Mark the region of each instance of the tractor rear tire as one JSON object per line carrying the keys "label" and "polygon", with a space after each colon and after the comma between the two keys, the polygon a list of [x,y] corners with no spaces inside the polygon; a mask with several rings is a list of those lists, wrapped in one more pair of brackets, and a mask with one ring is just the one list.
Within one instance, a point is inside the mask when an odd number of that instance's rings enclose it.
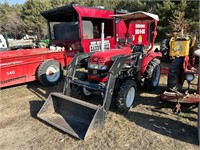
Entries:
{"label": "tractor rear tire", "polygon": [[51,86],[55,85],[62,79],[63,75],[63,69],[61,65],[58,61],[54,60],[45,60],[39,67],[38,69],[37,76],[40,83],[44,86]]}
{"label": "tractor rear tire", "polygon": [[167,86],[170,91],[175,91],[180,90],[183,83],[182,84],[180,80],[181,76],[182,75],[180,75],[183,69],[183,64],[184,58],[178,58],[174,59],[171,63],[170,68],[169,66],[169,71],[167,81]]}
{"label": "tractor rear tire", "polygon": [[124,81],[121,86],[118,93],[117,102],[117,107],[119,112],[128,112],[128,111],[132,106],[135,100],[137,88],[136,82],[131,79],[128,79]]}
{"label": "tractor rear tire", "polygon": [[145,78],[144,85],[148,91],[151,91],[156,89],[159,83],[161,71],[160,62],[160,60],[156,58],[152,59],[149,63],[145,72]]}

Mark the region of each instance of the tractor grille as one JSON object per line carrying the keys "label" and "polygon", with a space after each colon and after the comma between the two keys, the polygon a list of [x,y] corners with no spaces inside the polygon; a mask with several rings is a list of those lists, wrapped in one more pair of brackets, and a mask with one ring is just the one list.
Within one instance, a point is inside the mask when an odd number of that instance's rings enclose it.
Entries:
{"label": "tractor grille", "polygon": [[103,78],[107,76],[108,70],[98,70],[92,69],[88,69],[88,74],[91,76],[99,78]]}

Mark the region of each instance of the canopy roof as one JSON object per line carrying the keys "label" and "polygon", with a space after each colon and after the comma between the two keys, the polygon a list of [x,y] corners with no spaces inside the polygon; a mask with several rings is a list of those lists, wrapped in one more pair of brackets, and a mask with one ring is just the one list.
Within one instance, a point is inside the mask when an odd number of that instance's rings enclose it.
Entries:
{"label": "canopy roof", "polygon": [[122,14],[112,15],[112,17],[118,18],[122,20],[125,20],[133,22],[152,22],[156,20],[157,21],[159,21],[159,19],[158,15],[146,12],[141,11],[137,11],[137,12],[128,13],[126,14]]}
{"label": "canopy roof", "polygon": [[60,7],[45,11],[41,12],[41,15],[46,19],[50,21],[56,21],[67,20],[71,21],[78,17],[75,16],[86,17],[97,18],[112,19],[111,15],[114,15],[114,11],[112,10],[104,9],[93,7],[88,7],[82,6],[75,4],[70,4],[65,6]]}

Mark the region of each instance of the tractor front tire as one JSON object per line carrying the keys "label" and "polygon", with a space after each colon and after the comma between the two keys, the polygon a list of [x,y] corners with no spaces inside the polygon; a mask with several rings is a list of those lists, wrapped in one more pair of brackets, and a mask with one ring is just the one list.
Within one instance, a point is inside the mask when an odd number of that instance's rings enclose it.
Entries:
{"label": "tractor front tire", "polygon": [[160,60],[156,58],[152,59],[149,63],[145,72],[145,78],[144,85],[148,91],[151,91],[156,89],[159,83],[161,71],[160,62]]}
{"label": "tractor front tire", "polygon": [[125,80],[122,84],[119,90],[117,100],[117,107],[119,112],[128,112],[128,111],[132,106],[135,100],[137,88],[136,82],[131,79],[127,79],[129,80]]}
{"label": "tractor front tire", "polygon": [[45,60],[39,67],[38,69],[37,76],[40,83],[45,86],[51,86],[55,85],[60,81],[63,76],[63,69],[61,65],[58,61],[54,60]]}

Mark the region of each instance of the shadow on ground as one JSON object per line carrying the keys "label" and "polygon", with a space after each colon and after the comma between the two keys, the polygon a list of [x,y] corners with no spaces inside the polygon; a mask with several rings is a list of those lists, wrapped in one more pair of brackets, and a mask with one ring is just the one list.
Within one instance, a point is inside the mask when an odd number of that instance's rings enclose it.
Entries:
{"label": "shadow on ground", "polygon": [[138,112],[131,112],[125,116],[127,119],[144,128],[160,134],[163,135],[185,142],[192,144],[197,144],[198,142],[197,132],[197,128],[193,126],[183,123],[180,121],[174,120],[167,118],[156,116],[146,114]]}
{"label": "shadow on ground", "polygon": [[42,99],[46,98],[45,99],[49,97],[47,96],[49,96],[51,92],[57,92],[62,93],[64,85],[64,79],[65,81],[64,77],[61,82],[60,81],[57,85],[46,87],[45,87],[38,82],[37,81],[28,83],[27,86],[27,87],[29,90],[40,98]]}

